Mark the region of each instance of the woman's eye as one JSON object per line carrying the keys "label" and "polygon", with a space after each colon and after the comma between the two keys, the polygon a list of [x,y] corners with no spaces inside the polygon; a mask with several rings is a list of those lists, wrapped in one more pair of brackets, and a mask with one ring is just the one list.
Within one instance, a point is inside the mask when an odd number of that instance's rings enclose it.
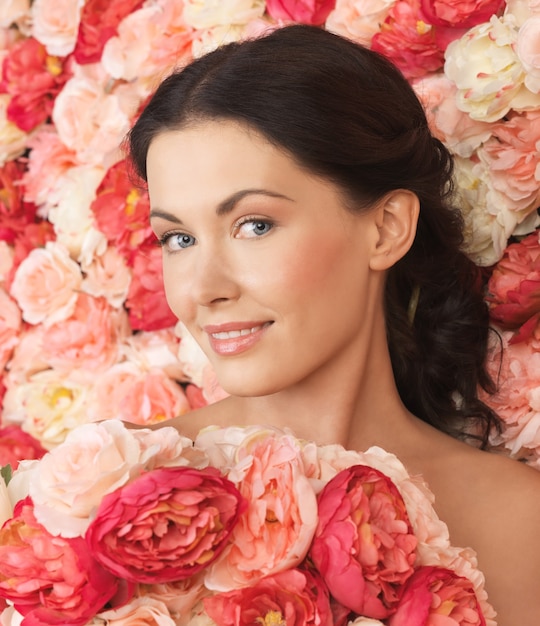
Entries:
{"label": "woman's eye", "polygon": [[264,220],[251,219],[245,221],[239,225],[237,237],[242,238],[248,238],[259,237],[266,234],[273,228],[273,224],[269,222]]}
{"label": "woman's eye", "polygon": [[190,235],[183,233],[170,233],[164,235],[160,240],[161,246],[171,252],[190,247],[194,245],[196,241],[194,237]]}

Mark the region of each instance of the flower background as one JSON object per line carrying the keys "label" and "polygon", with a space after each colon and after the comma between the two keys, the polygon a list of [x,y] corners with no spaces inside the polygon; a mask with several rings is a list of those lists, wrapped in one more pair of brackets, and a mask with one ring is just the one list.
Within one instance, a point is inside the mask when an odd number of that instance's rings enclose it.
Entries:
{"label": "flower background", "polygon": [[500,386],[498,395],[486,398],[506,422],[502,433],[492,438],[493,447],[540,468],[540,222],[540,0],[133,0],[2,0],[0,9],[0,396],[3,405],[0,426],[0,465],[38,457],[62,443],[73,428],[91,421],[116,418],[148,426],[225,396],[203,354],[170,312],[163,295],[159,252],[148,224],[148,197],[130,175],[121,147],[124,135],[162,77],[219,44],[259,34],[291,22],[311,23],[351,38],[385,54],[400,67],[423,101],[434,133],[445,142],[455,156],[458,199],[466,223],[466,251],[484,271],[486,300],[503,339],[502,357],[488,361]]}

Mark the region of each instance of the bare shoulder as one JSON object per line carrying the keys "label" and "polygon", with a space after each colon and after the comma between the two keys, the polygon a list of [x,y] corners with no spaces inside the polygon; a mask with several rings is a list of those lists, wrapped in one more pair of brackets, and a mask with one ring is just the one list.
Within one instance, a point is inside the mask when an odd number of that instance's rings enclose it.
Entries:
{"label": "bare shoulder", "polygon": [[[455,469],[449,472],[455,482],[453,495],[449,491],[451,483],[447,483],[435,497],[442,509],[441,516],[449,525],[452,541],[455,545],[470,546],[478,553],[479,566],[486,576],[486,587],[491,601],[499,615],[498,626],[534,626],[540,623],[540,472],[511,459],[491,453],[481,452],[466,446],[454,455],[452,465]],[[446,500],[441,503],[439,495]]]}

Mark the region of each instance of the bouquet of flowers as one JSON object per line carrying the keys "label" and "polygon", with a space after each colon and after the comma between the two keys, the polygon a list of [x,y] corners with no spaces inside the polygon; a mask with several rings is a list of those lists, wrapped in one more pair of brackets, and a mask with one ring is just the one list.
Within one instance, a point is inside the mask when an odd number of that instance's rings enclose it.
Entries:
{"label": "bouquet of flowers", "polygon": [[260,427],[203,429],[194,442],[170,428],[133,430],[116,421],[84,425],[70,432],[64,442],[38,460],[23,461],[1,496],[16,503],[13,512],[2,510],[7,519],[0,531],[0,597],[7,603],[1,618],[3,625],[114,625],[140,623],[159,626],[242,626],[260,622],[264,626],[286,625],[341,626],[353,622],[358,625],[425,626],[444,616],[445,624],[460,626],[490,626],[493,617],[473,551],[451,547],[446,526],[435,516],[430,492],[420,480],[409,476],[396,457],[375,446],[363,453],[301,441],[288,432]]}

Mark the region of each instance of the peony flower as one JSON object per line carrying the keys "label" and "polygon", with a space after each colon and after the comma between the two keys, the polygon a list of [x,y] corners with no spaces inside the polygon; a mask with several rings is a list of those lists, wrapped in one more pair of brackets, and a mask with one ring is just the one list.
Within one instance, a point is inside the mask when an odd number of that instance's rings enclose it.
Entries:
{"label": "peony flower", "polygon": [[485,626],[486,623],[471,583],[466,579],[457,575],[450,570],[436,567],[421,567],[416,570],[407,583],[402,597],[395,613],[390,618],[388,622],[389,626],[428,626],[440,623],[449,626]]}
{"label": "peony flower", "polygon": [[82,10],[76,45],[74,51],[74,58],[79,64],[96,63],[100,61],[103,49],[107,41],[116,34],[116,29],[123,19],[136,10],[143,4],[143,0],[86,0]]}
{"label": "peony flower", "polygon": [[91,371],[95,374],[105,371],[120,358],[120,343],[130,332],[127,316],[124,310],[112,309],[104,298],[95,298],[83,293],[78,296],[73,315],[67,319],[49,326],[43,348],[43,358],[59,372],[71,373],[73,378],[80,370],[84,379],[86,372]]}
{"label": "peony flower", "polygon": [[506,249],[503,256],[494,269],[488,283],[488,293],[487,300],[490,305],[490,317],[505,329],[515,329],[540,313],[540,233],[536,231],[519,242],[509,245]]}
{"label": "peony flower", "polygon": [[490,21],[472,28],[460,39],[452,42],[446,50],[445,75],[457,85],[457,106],[476,120],[487,122],[494,122],[502,118],[512,109],[521,110],[540,107],[540,97],[528,91],[524,85],[525,71],[516,54],[517,30],[514,20],[510,14],[499,18],[493,15]]}
{"label": "peony flower", "polygon": [[116,594],[118,581],[100,566],[90,555],[82,538],[64,539],[52,535],[35,520],[30,499],[25,499],[16,505],[13,518],[0,529],[0,596],[12,602],[16,610],[25,616],[25,624],[49,624],[83,626]]}
{"label": "peony flower", "polygon": [[162,262],[160,249],[153,245],[148,244],[140,247],[133,260],[132,279],[127,299],[125,305],[128,310],[131,327],[136,330],[152,331],[174,326],[177,321],[176,317],[170,309],[166,299],[163,283]]}
{"label": "peony flower", "polygon": [[[232,532],[231,541],[224,554],[208,571],[205,580],[206,586],[212,590],[225,591],[253,584],[261,578],[296,566],[303,560],[311,543],[317,522],[317,511],[315,494],[305,473],[300,449],[293,437],[265,433],[259,428],[250,436],[251,430],[235,453],[235,463],[228,474],[248,503],[247,509]],[[213,451],[203,446],[210,456]]]}
{"label": "peony flower", "polygon": [[0,92],[9,93],[12,97],[7,109],[7,118],[24,131],[29,132],[50,117],[55,99],[70,75],[70,63],[64,59],[48,55],[43,45],[33,38],[27,38],[19,41],[12,47],[2,63],[2,80],[0,84]]}
{"label": "peony flower", "polygon": [[20,461],[25,460],[38,459],[42,457],[46,452],[38,440],[22,430],[19,426],[12,424],[0,428],[0,467],[9,465],[16,471]]}
{"label": "peony flower", "polygon": [[429,72],[435,71],[442,67],[444,62],[443,50],[439,46],[432,27],[418,19],[420,0],[399,0],[390,10],[378,33],[374,35],[371,44],[372,49],[382,54],[391,60],[403,73],[406,78],[410,79],[422,76]]}
{"label": "peony flower", "polygon": [[337,0],[333,11],[329,14],[325,26],[327,30],[351,39],[361,44],[369,47],[373,36],[380,31],[381,25],[385,22],[390,10],[397,0]]}
{"label": "peony flower", "polygon": [[143,474],[128,484],[103,498],[96,515],[85,535],[90,551],[102,565],[115,574],[130,581],[150,583],[160,583],[186,578],[198,573],[217,559],[229,541],[232,530],[245,507],[243,498],[233,484],[212,467],[200,470],[187,467],[159,468]]}
{"label": "peony flower", "polygon": [[532,92],[538,94],[540,90],[540,14],[531,17],[522,25],[518,32],[516,49],[516,53],[526,73],[524,80],[525,86]]}
{"label": "peony flower", "polygon": [[75,46],[83,3],[79,0],[34,0],[31,5],[32,31],[33,36],[46,47],[49,54],[59,56],[67,56],[72,52]]}
{"label": "peony flower", "polygon": [[110,421],[97,424],[87,424],[71,431],[63,443],[54,448],[40,463],[39,470],[33,474],[30,484],[30,494],[34,502],[36,518],[50,531],[66,537],[83,536],[90,522],[90,518],[105,495],[124,485],[146,468],[153,467],[156,461],[174,459],[178,464],[188,441],[167,427],[162,433],[150,436],[143,431],[129,431],[120,421]]}
{"label": "peony flower", "polygon": [[156,368],[146,371],[131,362],[123,362],[112,366],[96,379],[87,416],[92,420],[117,419],[141,425],[155,424],[188,412],[190,408],[183,389],[161,369]]}
{"label": "peony flower", "polygon": [[56,243],[48,242],[44,248],[34,248],[19,266],[16,272],[11,288],[11,294],[15,299],[22,311],[23,319],[32,324],[44,323],[49,325],[55,322],[67,319],[73,313],[77,300],[77,294],[82,282],[82,275],[78,264],[72,260],[64,247]]}
{"label": "peony flower", "polygon": [[32,375],[27,380],[20,383],[16,382],[8,387],[4,399],[3,420],[7,423],[13,423],[20,424],[23,429],[39,441],[47,450],[64,441],[67,434],[74,428],[88,421],[88,398],[90,382],[72,379],[64,373],[60,374],[54,370],[45,370]]}
{"label": "peony flower", "polygon": [[332,626],[333,622],[328,591],[319,577],[315,574],[299,569],[291,569],[265,578],[255,584],[246,588],[215,595],[203,600],[204,608],[213,621],[219,626],[249,626],[260,623],[266,626],[290,624],[297,626]]}
{"label": "peony flower", "polygon": [[105,624],[108,626],[176,626],[176,622],[172,618],[165,604],[155,599],[147,597],[132,598],[128,603],[123,605],[118,608],[98,613],[94,619],[88,626]]}
{"label": "peony flower", "polygon": [[492,15],[497,14],[504,8],[506,0],[422,0],[421,5],[421,10],[427,22],[434,25],[447,27],[464,29],[472,27],[489,20]]}
{"label": "peony flower", "polygon": [[4,368],[19,341],[19,334],[21,330],[21,313],[19,308],[9,296],[4,289],[0,287],[0,368]]}
{"label": "peony flower", "polygon": [[337,601],[358,614],[378,619],[388,617],[394,611],[400,596],[399,589],[412,574],[417,542],[412,529],[402,497],[393,482],[383,473],[368,466],[356,465],[341,472],[327,484],[318,497],[319,511],[319,522],[310,552],[310,556]]}
{"label": "peony flower", "polygon": [[274,19],[314,25],[320,25],[324,23],[330,13],[334,8],[335,0],[303,0],[299,2],[294,0],[267,0],[266,5],[266,9],[270,16]]}

